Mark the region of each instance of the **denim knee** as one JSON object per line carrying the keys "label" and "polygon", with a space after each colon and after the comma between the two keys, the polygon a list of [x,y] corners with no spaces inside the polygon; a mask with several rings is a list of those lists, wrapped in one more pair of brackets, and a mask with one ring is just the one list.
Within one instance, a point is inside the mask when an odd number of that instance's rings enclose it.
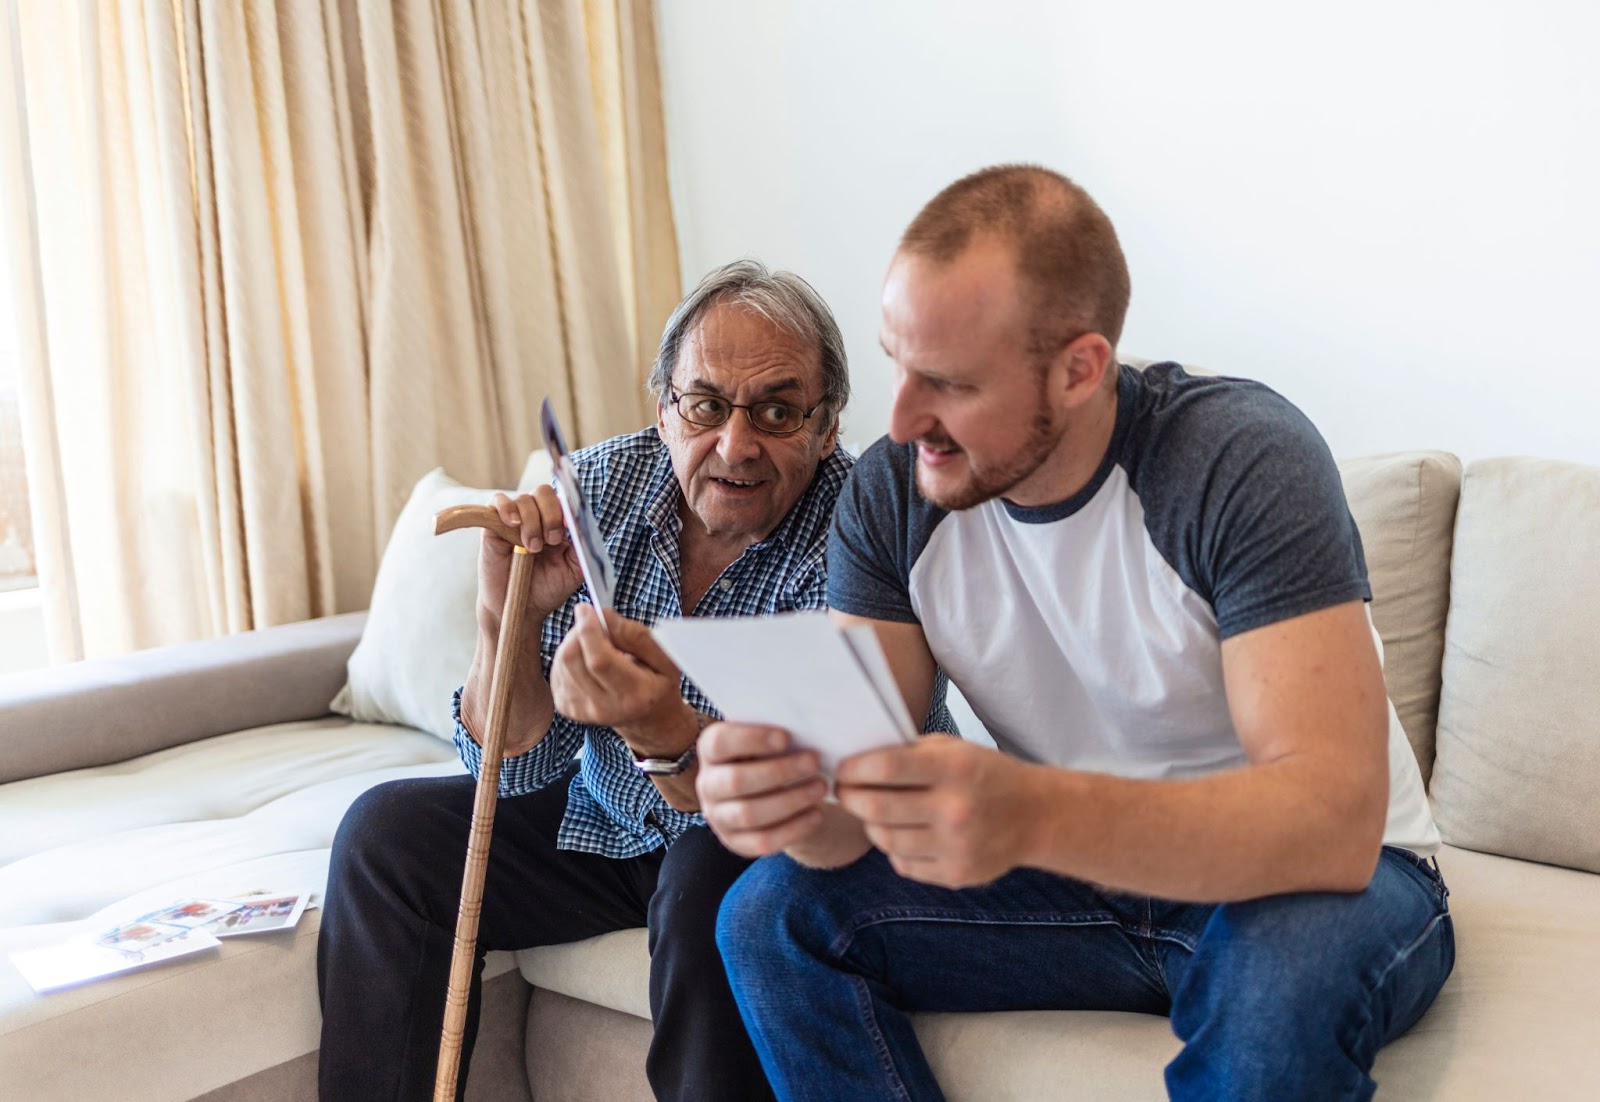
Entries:
{"label": "denim knee", "polygon": [[793,887],[794,875],[801,867],[788,856],[780,854],[760,859],[744,872],[723,897],[716,917],[716,941],[726,960],[746,949],[772,943],[772,935],[786,927],[785,911],[796,896]]}
{"label": "denim knee", "polygon": [[762,858],[744,872],[726,895],[718,912],[716,940],[731,973],[742,962],[774,961],[787,956],[786,946],[819,953],[832,941],[840,923],[848,917],[832,914],[839,880],[848,878],[848,870],[814,869],[801,864],[784,854]]}
{"label": "denim knee", "polygon": [[1167,1083],[1174,1097],[1366,1097],[1372,1090],[1369,1072],[1379,1048],[1414,1022],[1432,1001],[1449,972],[1453,956],[1448,917],[1441,894],[1419,884],[1394,860],[1384,859],[1366,892],[1346,894],[1313,893],[1272,897],[1216,907],[1173,987],[1172,1025],[1186,1047],[1168,1069]]}
{"label": "denim knee", "polygon": [[724,899],[717,920],[717,942],[731,973],[740,960],[774,962],[799,955],[824,958],[842,952],[862,918],[861,907],[880,903],[885,885],[899,880],[884,857],[874,849],[855,862],[841,867],[824,869],[805,866],[782,854],[762,858],[745,871]]}

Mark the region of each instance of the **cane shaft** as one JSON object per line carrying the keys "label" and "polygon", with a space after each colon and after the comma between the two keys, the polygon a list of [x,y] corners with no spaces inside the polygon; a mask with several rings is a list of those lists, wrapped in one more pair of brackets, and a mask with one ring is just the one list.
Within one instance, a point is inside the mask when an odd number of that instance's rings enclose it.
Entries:
{"label": "cane shaft", "polygon": [[486,869],[492,833],[507,720],[507,707],[522,640],[527,595],[532,573],[531,555],[513,554],[508,587],[493,664],[489,704],[482,741],[482,763],[476,787],[446,1001],[434,1096],[435,1102],[455,1102]]}

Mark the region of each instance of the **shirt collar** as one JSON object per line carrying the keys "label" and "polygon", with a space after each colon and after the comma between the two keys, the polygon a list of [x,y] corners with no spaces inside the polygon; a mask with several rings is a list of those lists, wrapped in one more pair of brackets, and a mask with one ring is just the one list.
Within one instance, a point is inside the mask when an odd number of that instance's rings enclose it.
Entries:
{"label": "shirt collar", "polygon": [[681,519],[679,512],[681,493],[671,462],[670,452],[665,442],[660,442],[654,469],[651,474],[644,511],[645,520],[655,531],[676,544],[681,536]]}

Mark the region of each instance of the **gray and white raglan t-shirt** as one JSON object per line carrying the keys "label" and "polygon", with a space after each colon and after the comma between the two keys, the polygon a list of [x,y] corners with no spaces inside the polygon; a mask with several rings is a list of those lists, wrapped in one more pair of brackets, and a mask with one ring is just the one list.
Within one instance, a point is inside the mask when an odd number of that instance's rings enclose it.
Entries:
{"label": "gray and white raglan t-shirt", "polygon": [[[859,460],[837,504],[828,554],[829,606],[857,616],[921,624],[935,659],[963,693],[1002,750],[1030,761],[1138,778],[1184,778],[1240,766],[1247,762],[1226,706],[1220,646],[1231,635],[1370,595],[1361,543],[1329,451],[1317,431],[1295,407],[1262,384],[1239,379],[1192,376],[1170,363],[1119,371],[1117,420],[1105,459],[1083,491],[1058,504],[1026,509],[996,499],[960,513],[939,509],[916,492],[914,447],[881,439]],[[1415,760],[1392,704],[1389,710],[1390,800],[1384,842],[1428,856],[1440,846]]]}

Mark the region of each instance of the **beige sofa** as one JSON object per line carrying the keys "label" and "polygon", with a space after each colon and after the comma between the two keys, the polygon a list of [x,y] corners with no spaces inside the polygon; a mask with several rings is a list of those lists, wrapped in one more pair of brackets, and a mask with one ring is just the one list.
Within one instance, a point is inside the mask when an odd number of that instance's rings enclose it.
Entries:
{"label": "beige sofa", "polygon": [[[1458,967],[1431,1012],[1380,1057],[1375,1073],[1384,1097],[1407,1099],[1600,1099],[1600,613],[1600,469],[1522,458],[1461,465],[1443,453],[1412,453],[1340,464],[1368,554],[1389,688],[1423,768],[1447,847],[1441,858],[1457,926]],[[0,681],[0,953],[57,939],[104,916],[188,891],[215,893],[322,881],[333,828],[356,793],[384,778],[457,770],[449,744],[430,733],[327,715],[363,626],[355,615]],[[317,911],[296,929],[63,993],[37,998],[0,957],[0,1099],[305,1099],[313,1093],[318,1024],[314,969]],[[615,1102],[647,1098],[642,1061],[649,1033],[644,932],[626,931],[579,944],[492,957],[483,1030],[468,1097]],[[1109,1013],[926,1015],[917,1027],[952,1100],[1158,1098],[1175,1041],[1164,1018]]]}

